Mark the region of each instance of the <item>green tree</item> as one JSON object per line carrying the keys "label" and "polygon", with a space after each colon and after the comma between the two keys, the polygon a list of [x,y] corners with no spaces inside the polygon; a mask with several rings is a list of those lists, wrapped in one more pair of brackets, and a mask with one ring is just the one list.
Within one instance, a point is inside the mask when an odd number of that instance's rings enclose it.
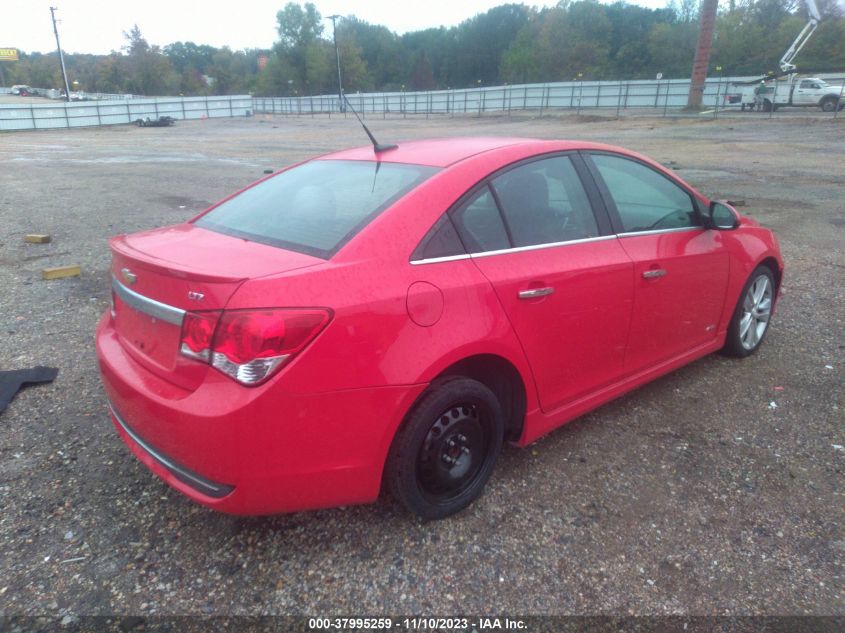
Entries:
{"label": "green tree", "polygon": [[128,74],[125,85],[127,91],[137,94],[151,96],[173,94],[179,91],[179,79],[167,57],[163,54],[158,46],[152,46],[144,39],[138,26],[134,25],[130,32],[124,32],[124,36],[128,43],[122,48],[126,53],[126,67]]}

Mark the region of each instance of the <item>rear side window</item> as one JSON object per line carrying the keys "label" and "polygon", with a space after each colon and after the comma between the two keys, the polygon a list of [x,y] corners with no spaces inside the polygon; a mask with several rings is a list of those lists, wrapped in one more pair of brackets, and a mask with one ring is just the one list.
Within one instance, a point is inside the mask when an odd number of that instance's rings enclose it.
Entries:
{"label": "rear side window", "polygon": [[451,217],[463,243],[469,253],[477,253],[510,248],[511,244],[497,205],[488,187],[484,187],[456,209],[450,212]]}
{"label": "rear side window", "polygon": [[501,205],[515,247],[520,247],[569,241],[594,237],[600,233],[587,195],[569,156],[558,156],[528,163],[515,168],[497,177],[492,183]]}
{"label": "rear side window", "polygon": [[435,173],[437,168],[425,166],[367,161],[316,160],[290,169],[258,184],[223,203],[196,221],[197,226],[229,235],[327,259],[391,204]]}
{"label": "rear side window", "polygon": [[415,261],[460,255],[465,255],[466,251],[448,215],[444,214],[426,235],[411,257],[411,261]]}

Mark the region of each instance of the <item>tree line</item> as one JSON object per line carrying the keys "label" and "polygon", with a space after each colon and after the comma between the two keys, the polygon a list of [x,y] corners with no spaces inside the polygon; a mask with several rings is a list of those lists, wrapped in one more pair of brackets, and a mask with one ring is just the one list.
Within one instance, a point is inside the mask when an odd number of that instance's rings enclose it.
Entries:
{"label": "tree line", "polygon": [[[698,31],[696,0],[672,0],[666,8],[651,9],[621,2],[601,4],[595,0],[563,0],[553,7],[538,9],[522,4],[503,4],[452,27],[433,28],[399,35],[384,27],[349,16],[336,20],[336,36],[344,88],[346,92],[420,90],[552,81],[654,78],[657,72],[668,78],[689,77]],[[90,92],[166,95],[252,94],[274,96],[329,94],[337,91],[337,73],[332,30],[312,3],[288,3],[277,14],[278,39],[271,50],[250,49],[237,51],[184,41],[158,46],[147,42],[137,25],[125,34],[126,46],[107,55],[65,54],[66,63],[73,88]],[[710,69],[720,66],[724,75],[755,75],[777,70],[778,60],[808,20],[803,0],[731,0],[719,10],[714,38]],[[810,72],[845,70],[845,16],[837,0],[816,0],[824,17],[817,31],[796,60],[801,71]],[[2,62],[6,85],[27,84],[36,87],[60,87],[62,83],[56,53],[23,53],[19,62]]]}

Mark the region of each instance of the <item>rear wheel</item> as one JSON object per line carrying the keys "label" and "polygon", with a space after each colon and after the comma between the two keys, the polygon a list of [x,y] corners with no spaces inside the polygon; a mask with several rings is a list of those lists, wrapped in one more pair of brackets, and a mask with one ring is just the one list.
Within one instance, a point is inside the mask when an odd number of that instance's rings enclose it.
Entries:
{"label": "rear wheel", "polygon": [[388,459],[386,475],[391,492],[409,510],[424,520],[445,518],[463,509],[479,497],[491,474],[502,445],[504,430],[504,418],[499,401],[490,389],[480,382],[468,378],[456,377],[434,382],[411,412],[394,440]]}
{"label": "rear wheel", "polygon": [[744,287],[730,324],[723,352],[733,357],[745,357],[750,355],[758,349],[762,342],[768,329],[774,303],[775,293],[774,277],[770,269],[766,266],[760,266],[753,271]]}
{"label": "rear wheel", "polygon": [[823,100],[820,104],[820,108],[825,112],[833,112],[837,107],[837,99],[829,97]]}

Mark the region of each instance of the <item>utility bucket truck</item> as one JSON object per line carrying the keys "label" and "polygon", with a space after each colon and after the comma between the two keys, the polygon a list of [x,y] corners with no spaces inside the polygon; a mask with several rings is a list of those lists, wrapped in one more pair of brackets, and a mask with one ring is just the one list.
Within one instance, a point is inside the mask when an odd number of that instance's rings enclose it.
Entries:
{"label": "utility bucket truck", "polygon": [[827,112],[833,112],[837,107],[841,110],[845,104],[845,100],[840,104],[840,98],[843,88],[837,85],[832,85],[819,78],[799,78],[795,75],[790,75],[781,81],[770,80],[757,87],[751,86],[744,89],[741,102],[743,110],[748,109],[757,109],[767,112],[785,106],[810,107],[818,107]]}
{"label": "utility bucket truck", "polygon": [[772,111],[784,106],[818,107],[827,112],[831,112],[845,105],[845,100],[841,104],[842,86],[832,85],[817,77],[798,78],[797,68],[793,61],[818,27],[821,17],[815,0],[805,0],[809,15],[808,22],[784,54],[779,63],[781,73],[779,77],[767,76],[748,82],[733,84],[741,90],[731,95],[726,95],[726,100],[730,103],[740,103],[743,111],[747,109],[753,110]]}

